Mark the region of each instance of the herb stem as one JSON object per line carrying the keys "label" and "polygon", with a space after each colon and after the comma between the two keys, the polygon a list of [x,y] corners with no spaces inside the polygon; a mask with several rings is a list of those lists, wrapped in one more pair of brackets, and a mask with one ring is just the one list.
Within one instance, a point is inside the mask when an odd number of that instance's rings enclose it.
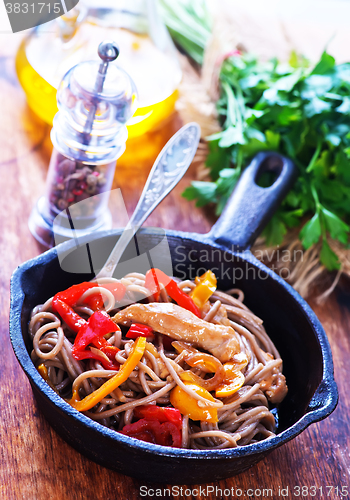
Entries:
{"label": "herb stem", "polygon": [[312,170],[320,154],[322,146],[322,139],[319,139],[317,143],[317,147],[306,170],[307,173],[310,173]]}

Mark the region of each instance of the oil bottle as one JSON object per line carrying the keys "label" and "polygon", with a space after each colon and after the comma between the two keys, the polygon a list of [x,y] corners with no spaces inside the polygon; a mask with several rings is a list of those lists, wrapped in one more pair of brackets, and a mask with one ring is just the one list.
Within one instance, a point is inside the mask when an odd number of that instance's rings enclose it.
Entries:
{"label": "oil bottle", "polygon": [[82,61],[96,59],[96,46],[104,39],[115,39],[120,49],[119,66],[129,74],[135,83],[139,93],[139,105],[137,111],[127,124],[130,139],[136,138],[157,128],[173,112],[177,96],[177,89],[181,79],[181,70],[174,45],[157,11],[156,0],[80,0],[78,6],[65,15],[49,23],[37,27],[23,41],[17,53],[16,67],[19,80],[26,94],[29,106],[45,121],[51,125],[57,110],[56,92],[61,79],[70,68]]}

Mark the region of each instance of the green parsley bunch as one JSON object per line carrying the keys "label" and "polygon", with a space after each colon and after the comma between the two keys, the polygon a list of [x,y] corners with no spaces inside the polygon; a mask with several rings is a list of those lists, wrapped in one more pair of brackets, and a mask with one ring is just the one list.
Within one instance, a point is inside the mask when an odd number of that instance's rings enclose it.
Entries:
{"label": "green parsley bunch", "polygon": [[[263,63],[250,54],[234,55],[227,58],[222,65],[220,75],[221,96],[217,103],[218,114],[222,127],[222,131],[207,138],[210,151],[207,161],[212,182],[193,181],[182,195],[189,200],[196,200],[197,206],[203,206],[209,203],[216,203],[216,213],[220,214],[242,171],[257,152],[264,150],[274,150],[291,158],[299,168],[299,176],[295,184],[266,228],[264,234],[268,245],[280,244],[289,228],[301,226],[300,237],[305,250],[320,242],[321,246],[320,261],[330,270],[339,269],[340,265],[337,255],[330,249],[329,240],[334,239],[348,247],[350,211],[350,63],[336,64],[332,56],[325,51],[316,65],[312,67],[306,59],[293,53],[288,64],[280,63],[275,59]],[[181,0],[174,11],[167,0],[161,0],[165,20],[175,41],[196,61],[201,64],[205,45],[210,33],[210,23],[204,0]]]}

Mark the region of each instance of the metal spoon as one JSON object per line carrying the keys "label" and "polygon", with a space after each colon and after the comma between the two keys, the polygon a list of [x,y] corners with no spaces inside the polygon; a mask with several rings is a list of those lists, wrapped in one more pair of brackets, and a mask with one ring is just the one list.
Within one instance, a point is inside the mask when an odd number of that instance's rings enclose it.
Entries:
{"label": "metal spoon", "polygon": [[112,277],[115,269],[121,258],[126,248],[137,231],[162,200],[167,196],[183,177],[192,161],[196,152],[200,138],[200,126],[196,123],[189,123],[180,129],[168,142],[158,156],[152,168],[136,208],[128,223],[103,267],[95,278],[97,281],[101,278]]}

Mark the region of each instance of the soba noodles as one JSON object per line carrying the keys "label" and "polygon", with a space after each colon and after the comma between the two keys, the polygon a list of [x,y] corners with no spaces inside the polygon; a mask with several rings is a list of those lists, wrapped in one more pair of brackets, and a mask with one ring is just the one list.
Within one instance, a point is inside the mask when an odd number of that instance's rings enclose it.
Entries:
{"label": "soba noodles", "polygon": [[[110,346],[116,347],[113,361],[95,347],[87,346],[84,352],[100,354],[94,359],[76,359],[72,353],[76,335],[52,307],[53,297],[33,309],[29,326],[29,330],[33,343],[32,359],[39,371],[55,391],[72,403],[75,393],[76,401],[93,394],[109,380],[122,371],[134,353],[137,340],[125,337],[131,322],[154,328],[152,338],[147,338],[142,355],[126,380],[101,398],[93,407],[83,411],[85,415],[114,430],[130,429],[140,418],[140,409],[148,405],[164,408],[178,406],[182,418],[180,447],[202,449],[219,449],[246,445],[274,436],[276,425],[273,408],[282,401],[287,392],[285,377],[282,373],[282,359],[265,330],[261,320],[243,303],[244,297],[242,290],[234,289],[224,292],[215,290],[201,308],[199,318],[174,302],[163,286],[159,295],[151,294],[145,283],[145,274],[131,273],[121,280],[107,279],[99,280],[99,286],[88,289],[74,306],[74,311],[86,321],[95,313],[87,304],[87,298],[97,294],[102,295],[106,312],[122,328],[104,336]],[[102,286],[107,283],[121,283],[125,288],[125,296],[118,301],[110,290]],[[189,296],[199,284],[188,280],[180,281],[175,279],[178,287]],[[155,443],[151,428],[145,427],[142,431],[126,434]],[[202,336],[204,321],[207,333],[200,341],[193,341],[191,328],[195,329],[197,321],[197,334]],[[120,369],[107,369],[103,359],[120,365]],[[213,342],[213,335],[219,332],[223,340]],[[165,444],[174,445],[169,437]]]}

